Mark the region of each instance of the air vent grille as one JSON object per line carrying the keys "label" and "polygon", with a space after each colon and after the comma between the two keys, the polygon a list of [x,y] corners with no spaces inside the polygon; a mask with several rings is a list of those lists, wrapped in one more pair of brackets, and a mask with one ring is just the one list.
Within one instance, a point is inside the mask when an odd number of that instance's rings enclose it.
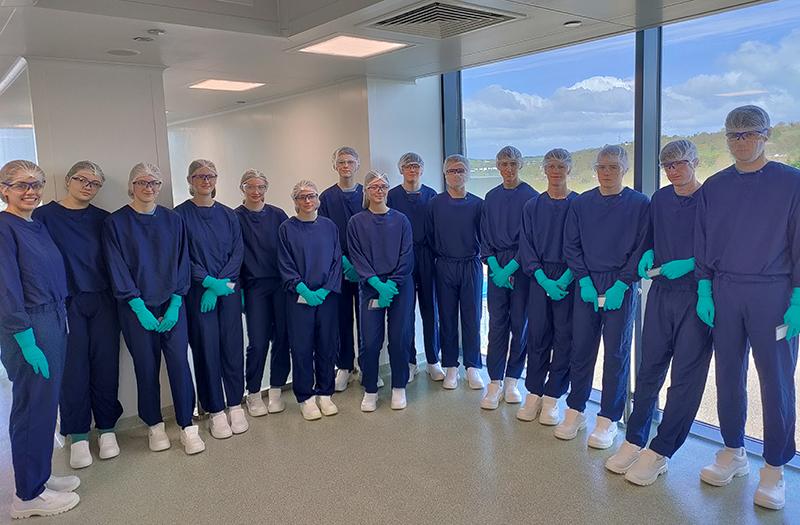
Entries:
{"label": "air vent grille", "polygon": [[437,2],[433,2],[377,22],[370,26],[376,28],[431,38],[444,39],[491,26],[514,19],[512,16],[463,6]]}

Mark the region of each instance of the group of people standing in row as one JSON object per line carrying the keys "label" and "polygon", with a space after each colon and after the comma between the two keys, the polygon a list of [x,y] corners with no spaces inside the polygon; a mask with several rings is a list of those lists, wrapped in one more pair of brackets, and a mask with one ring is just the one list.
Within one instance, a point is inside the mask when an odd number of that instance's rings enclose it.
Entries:
{"label": "group of people standing in row", "polygon": [[[481,199],[467,191],[470,161],[458,154],[444,160],[445,191],[439,193],[420,183],[425,164],[419,155],[407,152],[397,164],[404,181],[390,190],[388,175],[373,170],[358,184],[359,154],[351,147],[338,148],[332,158],[340,181],[321,193],[314,181],[302,180],[292,188],[295,217],[264,201],[270,182],[260,170],[246,170],[239,183],[245,202],[234,211],[215,200],[218,171],[210,160],[194,160],[187,169],[191,198],[171,210],[155,204],[164,179],[156,166],[140,162],[129,172],[129,204],[110,214],[90,204],[106,180],[99,165],[85,160],[67,172],[65,198],[39,207],[46,174],[32,161],[11,161],[0,168],[0,195],[8,208],[0,214],[0,355],[13,386],[10,432],[16,487],[11,513],[14,518],[62,513],[78,504],[77,476],[51,476],[52,438],[60,406],[60,432],[71,439],[70,465],[80,469],[93,463],[88,438],[94,418],[101,460],[120,454],[114,430],[122,411],[118,396],[120,330],[132,357],[137,383],[139,417],[149,426],[149,448],[156,452],[170,447],[161,412],[159,373],[164,355],[182,445],[188,455],[206,449],[192,418],[196,391],[212,436],[221,440],[249,429],[242,401],[253,418],[286,409],[280,394],[291,369],[293,390],[304,419],[313,420],[339,412],[332,396],[360,376],[365,391],[360,410],[372,413],[378,406],[379,356],[387,331],[393,410],[406,408],[405,386],[417,374],[414,309],[419,302],[428,375],[447,389],[457,389],[460,352],[469,388],[484,389],[479,335],[484,263],[488,268],[489,335],[486,362],[490,382],[479,405],[486,410],[523,400],[518,384],[525,370],[526,396],[516,418],[553,426],[557,439],[572,440],[587,426],[586,410],[601,338],[604,350],[601,404],[587,445],[601,450],[613,446],[626,401],[634,318],[638,308],[640,279],[652,279],[644,320],[641,363],[624,441],[605,467],[638,485],[653,484],[686,438],[700,404],[714,347],[720,427],[725,446],[699,476],[716,487],[750,471],[744,448],[747,358],[751,347],[763,394],[765,464],[754,500],[757,505],[780,510],[785,502],[782,466],[795,455],[795,373],[800,310],[800,171],[765,158],[764,146],[770,135],[769,115],[754,105],[733,109],[725,122],[728,147],[736,163],[700,184],[694,173],[700,160],[695,145],[685,140],[671,141],[661,150],[659,162],[671,184],[648,196],[622,185],[629,158],[622,146],[604,146],[595,159],[598,187],[580,194],[570,190],[571,154],[555,148],[543,156],[548,189],[540,194],[519,178],[523,155],[511,145],[500,149],[495,160],[503,182]],[[647,446],[652,418],[670,364],[671,384],[658,433]],[[261,382],[270,355],[268,402],[262,400]],[[246,317],[249,344],[245,355],[241,313]],[[562,415],[558,400],[566,394],[566,409]],[[191,345],[195,379],[187,358]]]}

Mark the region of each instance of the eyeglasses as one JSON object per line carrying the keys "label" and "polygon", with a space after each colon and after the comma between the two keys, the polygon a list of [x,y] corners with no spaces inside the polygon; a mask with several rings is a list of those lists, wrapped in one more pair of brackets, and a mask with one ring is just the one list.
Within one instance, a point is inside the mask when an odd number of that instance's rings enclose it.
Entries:
{"label": "eyeglasses", "polygon": [[337,160],[336,163],[337,166],[353,166],[359,163],[355,160]]}
{"label": "eyeglasses", "polygon": [[411,163],[403,165],[403,169],[419,170],[423,167],[419,164],[417,163]]}
{"label": "eyeglasses", "polygon": [[612,171],[616,172],[621,170],[621,166],[618,164],[595,164],[594,169],[597,171]]}
{"label": "eyeglasses", "polygon": [[99,190],[103,185],[103,183],[99,181],[92,181],[81,176],[76,175],[71,177],[71,180],[75,181],[80,184],[82,188],[88,188],[94,191]]}
{"label": "eyeglasses", "polygon": [[268,190],[266,185],[242,185],[242,190],[246,192],[253,192],[264,193]]}
{"label": "eyeglasses", "polygon": [[214,174],[196,174],[198,175],[193,175],[192,174],[191,179],[196,182],[201,180],[205,182],[213,181],[217,181],[216,180],[218,176]]}
{"label": "eyeglasses", "polygon": [[45,183],[41,181],[36,181],[32,182],[23,182],[7,183],[3,183],[5,186],[18,193],[22,194],[27,192],[32,191],[36,193],[41,192],[45,185]]}
{"label": "eyeglasses", "polygon": [[313,201],[318,197],[318,193],[310,193],[306,194],[302,194],[295,197],[294,200],[299,201],[297,202],[309,201]]}
{"label": "eyeglasses", "polygon": [[137,180],[131,183],[134,185],[142,189],[146,188],[149,189],[160,189],[163,183],[162,181],[156,180]]}
{"label": "eyeglasses", "polygon": [[763,129],[756,131],[734,132],[729,132],[725,134],[727,141],[749,140],[753,140],[764,135],[769,129]]}
{"label": "eyeglasses", "polygon": [[675,170],[684,165],[688,165],[690,161],[686,160],[678,160],[680,161],[669,162],[660,164],[661,168],[666,171]]}
{"label": "eyeglasses", "polygon": [[463,175],[467,173],[467,170],[464,168],[450,168],[444,172],[448,175]]}
{"label": "eyeglasses", "polygon": [[376,184],[374,185],[368,185],[366,189],[373,192],[384,192],[388,191],[389,187],[388,185],[382,184]]}

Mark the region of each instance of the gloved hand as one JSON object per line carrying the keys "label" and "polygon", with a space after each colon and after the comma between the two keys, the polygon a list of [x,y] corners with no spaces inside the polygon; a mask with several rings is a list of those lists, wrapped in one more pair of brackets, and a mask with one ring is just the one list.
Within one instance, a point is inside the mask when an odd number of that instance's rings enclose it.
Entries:
{"label": "gloved hand", "polygon": [[490,278],[494,274],[499,272],[502,269],[497,260],[495,256],[491,256],[487,258],[487,263],[490,271],[489,272]]}
{"label": "gloved hand", "polygon": [[346,280],[352,282],[358,282],[359,278],[358,274],[352,264],[346,256],[342,256],[342,261],[343,273]]}
{"label": "gloved hand", "polygon": [[322,304],[322,300],[306,286],[306,284],[300,281],[296,286],[296,290],[299,295],[302,296],[308,305],[314,307],[318,306]]}
{"label": "gloved hand", "polygon": [[169,306],[167,308],[164,314],[157,330],[160,334],[171,330],[177,323],[179,319],[179,312],[182,301],[182,297],[176,294],[172,294]]}
{"label": "gloved hand", "polygon": [[693,257],[688,259],[669,261],[661,265],[661,275],[669,279],[676,279],[685,275],[694,270],[695,266],[695,260]]}
{"label": "gloved hand", "polygon": [[786,339],[788,340],[800,334],[800,288],[794,288],[790,300],[790,304],[784,316],[784,323],[788,324],[788,329]]}
{"label": "gloved hand", "polygon": [[698,280],[698,298],[696,306],[696,312],[698,316],[704,323],[713,328],[713,322],[715,313],[715,309],[712,296],[712,284],[710,280],[706,279]]}
{"label": "gloved hand", "polygon": [[594,310],[596,313],[598,310],[598,293],[592,281],[590,276],[586,276],[579,280],[581,299],[582,301],[593,304]]}
{"label": "gloved hand", "polygon": [[204,278],[202,284],[205,288],[210,289],[218,296],[226,296],[234,293],[235,290],[227,285],[230,281],[230,279],[217,279],[212,277],[209,275]]}
{"label": "gloved hand", "polygon": [[216,306],[217,302],[217,296],[212,289],[208,289],[204,291],[201,297],[200,308],[201,313],[206,313],[214,310]]}
{"label": "gloved hand", "polygon": [[651,248],[643,253],[638,264],[638,274],[642,279],[649,280],[650,278],[646,272],[652,268],[654,264],[654,252]]}
{"label": "gloved hand", "polygon": [[368,283],[378,292],[379,296],[378,301],[378,305],[383,308],[388,307],[391,303],[393,297],[399,293],[396,283],[389,278],[384,284],[377,276],[373,276],[368,279]]}
{"label": "gloved hand", "polygon": [[49,365],[46,357],[41,349],[36,343],[34,333],[32,327],[13,335],[20,348],[24,358],[32,367],[35,374],[41,374],[44,379],[49,379]]}
{"label": "gloved hand", "polygon": [[573,274],[568,267],[556,281],[556,283],[562,290],[566,290],[571,283],[573,282],[574,278]]}
{"label": "gloved hand", "polygon": [[128,301],[130,307],[137,317],[141,325],[145,330],[152,331],[156,330],[159,326],[159,322],[146,306],[141,298],[137,297]]}
{"label": "gloved hand", "polygon": [[542,269],[537,269],[534,274],[534,276],[537,282],[551,299],[558,301],[564,298],[569,293],[559,287],[557,282],[548,278]]}
{"label": "gloved hand", "polygon": [[319,298],[320,302],[321,305],[327,297],[330,292],[331,291],[324,288],[320,288],[312,292],[314,294]]}
{"label": "gloved hand", "polygon": [[628,290],[629,286],[618,279],[605,293],[606,300],[603,308],[607,311],[620,309],[625,295],[626,290]]}
{"label": "gloved hand", "polygon": [[519,268],[519,263],[515,259],[511,259],[507,265],[501,269],[501,277],[505,283],[504,286],[508,288],[513,290],[513,283],[510,278]]}

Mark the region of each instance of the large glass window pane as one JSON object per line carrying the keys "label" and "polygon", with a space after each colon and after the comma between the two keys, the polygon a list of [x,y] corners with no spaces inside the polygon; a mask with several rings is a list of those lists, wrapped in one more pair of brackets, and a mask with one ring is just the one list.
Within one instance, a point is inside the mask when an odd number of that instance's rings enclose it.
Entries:
{"label": "large glass window pane", "polygon": [[[36,162],[36,156],[29,83],[27,70],[22,70],[0,95],[0,166],[11,160],[19,159],[28,160]],[[5,204],[0,199],[0,211],[5,209]]]}

